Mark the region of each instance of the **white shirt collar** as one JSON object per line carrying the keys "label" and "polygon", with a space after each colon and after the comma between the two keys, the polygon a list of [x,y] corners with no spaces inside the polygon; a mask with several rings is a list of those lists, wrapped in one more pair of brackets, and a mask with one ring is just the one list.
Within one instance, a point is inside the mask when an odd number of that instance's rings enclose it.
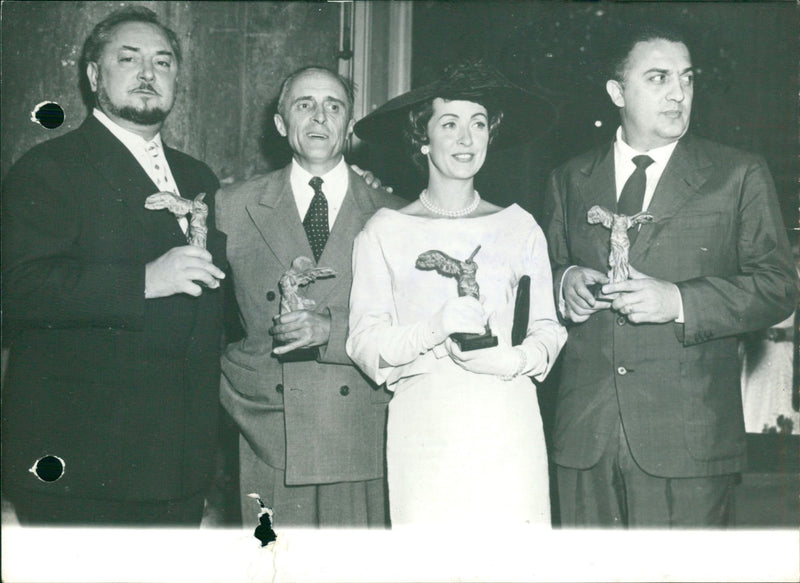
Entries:
{"label": "white shirt collar", "polygon": [[[343,157],[333,169],[319,177],[323,180],[322,190],[328,202],[329,220],[329,226],[331,230],[342,205],[349,186],[349,168]],[[293,159],[290,174],[290,181],[299,216],[303,219],[309,207],[314,194],[313,188],[308,183],[314,175],[305,170],[297,161]]]}
{"label": "white shirt collar", "polygon": [[145,140],[143,137],[119,125],[108,117],[103,111],[98,108],[93,108],[92,115],[100,122],[131,151],[136,155],[134,150],[144,152],[144,149],[148,143],[154,142],[163,149],[163,144],[159,133],[150,141]]}
{"label": "white shirt collar", "polygon": [[636,151],[622,139],[622,130],[621,126],[617,129],[614,149],[616,192],[617,200],[620,195],[625,183],[636,167],[632,160],[634,156],[646,154],[652,158],[654,162],[647,167],[646,172],[647,180],[643,205],[643,209],[648,209],[659,181],[677,145],[678,140],[666,145],[643,152]]}
{"label": "white shirt collar", "polygon": [[[91,114],[110,131],[128,150],[133,156],[158,189],[181,194],[167,160],[160,134],[156,134],[149,142],[141,136],[122,127],[109,118],[106,114],[96,107]],[[158,148],[155,153],[147,152],[147,146],[151,144],[156,144]],[[179,222],[183,228],[187,224],[185,219],[180,219]]]}
{"label": "white shirt collar", "polygon": [[617,128],[615,144],[616,152],[623,159],[631,160],[636,155],[646,154],[652,158],[655,164],[665,167],[678,143],[678,139],[666,145],[662,146],[643,152],[637,151],[625,142],[622,136],[622,126]]}

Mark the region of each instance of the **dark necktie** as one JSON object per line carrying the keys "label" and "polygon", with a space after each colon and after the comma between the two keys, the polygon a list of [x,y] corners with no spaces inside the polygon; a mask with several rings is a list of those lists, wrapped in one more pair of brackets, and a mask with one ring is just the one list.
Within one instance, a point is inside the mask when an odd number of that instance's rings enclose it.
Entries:
{"label": "dark necktie", "polygon": [[[621,215],[632,216],[642,212],[645,192],[646,188],[646,168],[654,162],[648,155],[637,155],[632,160],[636,166],[634,171],[626,182],[621,192],[620,197],[617,203],[617,214]],[[638,228],[633,228],[628,233],[629,239],[632,244],[635,240],[638,234]]]}
{"label": "dark necktie", "polygon": [[313,252],[315,261],[318,261],[323,251],[329,235],[328,212],[328,204],[321,188],[323,181],[320,177],[315,176],[309,182],[315,193],[305,217],[303,223],[307,236],[308,240]]}

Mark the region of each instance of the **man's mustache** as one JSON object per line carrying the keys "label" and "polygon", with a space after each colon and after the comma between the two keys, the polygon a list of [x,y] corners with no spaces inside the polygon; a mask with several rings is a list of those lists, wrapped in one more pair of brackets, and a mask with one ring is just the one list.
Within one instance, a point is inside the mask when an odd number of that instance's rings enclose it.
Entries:
{"label": "man's mustache", "polygon": [[132,92],[145,91],[158,95],[160,94],[151,83],[142,82],[139,86],[132,90]]}

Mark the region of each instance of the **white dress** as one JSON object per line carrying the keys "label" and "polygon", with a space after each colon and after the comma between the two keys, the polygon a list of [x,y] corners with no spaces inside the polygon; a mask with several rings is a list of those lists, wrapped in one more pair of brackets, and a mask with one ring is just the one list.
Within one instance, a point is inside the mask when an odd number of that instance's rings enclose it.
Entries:
{"label": "white dress", "polygon": [[[354,246],[348,353],[367,375],[395,392],[388,411],[387,456],[390,509],[393,526],[410,524],[513,523],[550,524],[547,456],[535,386],[527,376],[541,381],[549,371],[567,337],[565,329],[558,323],[553,302],[552,282],[544,234],[531,215],[514,205],[494,214],[475,218],[441,219],[412,216],[382,208],[365,226]],[[517,284],[522,275],[531,276],[531,301],[528,334],[522,345],[529,364],[523,375],[509,381],[497,376],[467,372],[452,361],[441,345],[426,350],[422,334],[428,322],[449,298],[458,296],[456,280],[414,267],[418,255],[434,248],[460,260],[466,260],[479,244],[477,279],[485,312],[497,314],[495,333],[501,343],[509,344]],[[380,366],[381,358],[392,366]]]}

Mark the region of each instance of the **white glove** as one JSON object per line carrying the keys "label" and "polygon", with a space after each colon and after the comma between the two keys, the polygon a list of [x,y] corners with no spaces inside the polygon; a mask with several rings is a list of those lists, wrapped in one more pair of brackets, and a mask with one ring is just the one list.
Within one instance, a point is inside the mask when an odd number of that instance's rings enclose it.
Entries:
{"label": "white glove", "polygon": [[480,334],[485,331],[486,317],[483,308],[478,300],[468,296],[448,299],[439,310],[427,324],[424,339],[425,348],[429,349],[445,341],[452,333],[471,333]]}
{"label": "white glove", "polygon": [[[506,380],[510,380],[521,374],[527,367],[527,355],[523,348],[507,345],[500,337],[498,346],[470,351],[463,352],[452,339],[448,338],[445,342],[446,350],[453,361],[465,370],[478,374],[485,374],[498,376]],[[489,320],[491,329],[496,317],[493,313]]]}
{"label": "white glove", "polygon": [[[381,340],[379,351],[382,366],[399,366],[409,363],[420,355],[432,350],[438,359],[447,356],[443,343],[452,332],[461,332],[482,333],[485,328],[485,315],[479,302],[473,298],[466,297],[448,299],[439,311],[428,321],[421,321],[408,326],[398,326],[391,338]],[[390,325],[389,316],[385,315],[386,325]]]}

